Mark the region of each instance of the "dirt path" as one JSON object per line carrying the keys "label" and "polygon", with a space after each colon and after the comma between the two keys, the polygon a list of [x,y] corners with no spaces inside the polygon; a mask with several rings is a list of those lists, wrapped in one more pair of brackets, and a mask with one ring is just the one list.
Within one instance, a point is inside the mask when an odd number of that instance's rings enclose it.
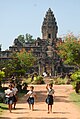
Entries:
{"label": "dirt path", "polygon": [[68,97],[70,92],[73,91],[72,88],[72,86],[68,85],[64,86],[64,85],[57,86],[57,85],[54,86],[55,92],[55,100],[53,108],[53,113],[51,114],[47,114],[47,106],[45,102],[44,103],[46,96],[46,92],[45,85],[37,85],[39,86],[35,86],[35,90],[37,94],[37,98],[38,97],[35,104],[35,109],[34,111],[30,111],[28,108],[28,104],[26,103],[26,99],[24,96],[21,101],[19,101],[16,107],[16,110],[13,110],[12,113],[9,113],[8,109],[7,112],[6,112],[2,115],[0,115],[0,119],[80,119],[80,115],[79,111],[73,103],[69,101]]}

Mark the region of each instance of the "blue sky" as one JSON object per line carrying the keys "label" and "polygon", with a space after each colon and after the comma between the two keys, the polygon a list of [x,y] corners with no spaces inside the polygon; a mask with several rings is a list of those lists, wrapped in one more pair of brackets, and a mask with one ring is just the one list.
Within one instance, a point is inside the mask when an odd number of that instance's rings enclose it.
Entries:
{"label": "blue sky", "polygon": [[2,50],[6,50],[7,49],[12,45],[15,38],[19,35],[25,35],[27,33],[31,34],[35,40],[37,37],[41,37],[41,27],[46,11],[50,8],[52,9],[58,25],[58,37],[61,37],[70,32],[72,32],[76,35],[79,35],[80,33],[80,0],[0,0],[0,44],[2,44]]}

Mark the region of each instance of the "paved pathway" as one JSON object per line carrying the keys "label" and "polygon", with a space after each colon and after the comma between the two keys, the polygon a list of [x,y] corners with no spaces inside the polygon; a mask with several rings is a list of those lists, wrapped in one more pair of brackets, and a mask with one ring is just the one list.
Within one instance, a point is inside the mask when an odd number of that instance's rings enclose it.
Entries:
{"label": "paved pathway", "polygon": [[7,112],[6,112],[2,115],[0,115],[0,119],[80,119],[80,115],[79,111],[73,103],[69,101],[68,97],[71,91],[72,92],[73,90],[71,85],[56,85],[54,86],[55,92],[55,100],[53,108],[53,113],[49,114],[47,114],[47,106],[45,102],[44,102],[46,98],[46,92],[45,85],[38,85],[34,86],[35,88],[35,90],[37,94],[37,99],[35,105],[35,109],[34,111],[30,111],[28,108],[28,104],[26,102],[26,98],[24,97],[22,97],[21,101],[18,101],[18,103],[16,107],[16,110],[12,110],[12,113],[9,113],[8,109]]}

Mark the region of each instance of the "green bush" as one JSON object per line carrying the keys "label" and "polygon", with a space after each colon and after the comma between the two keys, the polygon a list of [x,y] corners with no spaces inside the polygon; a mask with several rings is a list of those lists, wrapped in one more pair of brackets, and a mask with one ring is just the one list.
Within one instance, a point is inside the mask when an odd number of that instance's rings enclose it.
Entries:
{"label": "green bush", "polygon": [[44,81],[42,76],[37,76],[36,79],[31,83],[36,84],[44,84]]}
{"label": "green bush", "polygon": [[26,78],[23,79],[23,83],[30,84],[32,80],[31,76],[30,78],[29,76],[26,80]]}
{"label": "green bush", "polygon": [[16,70],[14,73],[18,74],[16,75],[19,76],[21,75],[21,76],[25,75],[26,71],[23,69],[19,70]]}
{"label": "green bush", "polygon": [[79,70],[75,72],[71,75],[71,79],[74,81],[80,81],[80,70]]}
{"label": "green bush", "polygon": [[32,81],[32,77],[28,77],[27,79],[25,78],[23,78],[23,85],[24,83],[28,84],[32,83],[33,84],[44,84],[44,81],[42,76],[35,76]]}
{"label": "green bush", "polygon": [[1,87],[1,82],[2,78],[6,77],[5,76],[5,72],[0,70],[0,85]]}
{"label": "green bush", "polygon": [[64,79],[59,77],[55,79],[54,80],[54,84],[60,85],[63,84],[67,84],[68,79],[65,77]]}
{"label": "green bush", "polygon": [[79,93],[80,87],[80,70],[79,70],[75,72],[71,75],[71,76],[73,88],[75,89],[76,93]]}
{"label": "green bush", "polygon": [[75,72],[71,75],[72,83],[73,87],[75,88],[76,87],[76,83],[80,81],[80,70]]}

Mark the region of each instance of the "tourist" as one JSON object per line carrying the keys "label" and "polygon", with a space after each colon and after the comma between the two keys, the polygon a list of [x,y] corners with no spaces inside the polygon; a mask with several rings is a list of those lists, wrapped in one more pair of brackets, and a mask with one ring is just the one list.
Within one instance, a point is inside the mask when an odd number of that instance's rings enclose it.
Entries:
{"label": "tourist", "polygon": [[46,88],[47,90],[47,95],[48,95],[46,99],[46,103],[48,104],[48,113],[52,112],[53,99],[54,91],[53,87],[52,89],[53,85],[54,84],[47,84]]}
{"label": "tourist", "polygon": [[13,89],[12,85],[9,85],[9,88],[6,90],[5,91],[6,103],[7,105],[8,103],[8,108],[11,114],[12,109],[13,99],[13,97],[14,93],[12,87]]}
{"label": "tourist", "polygon": [[16,88],[14,83],[12,83],[14,95],[13,96],[13,100],[14,108],[15,110],[16,103],[18,98],[17,93],[18,93],[18,89]]}
{"label": "tourist", "polygon": [[30,86],[30,91],[24,96],[29,96],[27,100],[27,101],[29,105],[29,109],[33,111],[34,109],[34,98],[36,98],[36,93],[32,90],[34,90],[34,87],[32,86]]}
{"label": "tourist", "polygon": [[45,72],[43,72],[43,76],[46,77],[47,77],[47,73]]}

